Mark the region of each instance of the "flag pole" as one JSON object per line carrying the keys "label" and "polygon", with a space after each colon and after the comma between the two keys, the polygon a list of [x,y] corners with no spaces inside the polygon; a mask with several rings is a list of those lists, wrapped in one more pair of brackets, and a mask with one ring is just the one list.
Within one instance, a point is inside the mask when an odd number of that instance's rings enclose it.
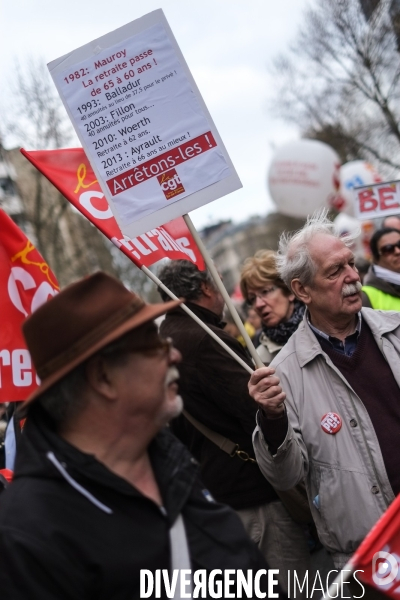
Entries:
{"label": "flag pole", "polygon": [[[192,311],[184,304],[181,304],[181,308],[197,323],[223,348],[250,374],[253,374],[253,369],[240,357],[221,339]],[[143,272],[158,286],[173,299],[177,301],[178,297],[163,284],[145,265],[140,267]]]}
{"label": "flag pole", "polygon": [[195,241],[214,280],[217,287],[224,299],[229,309],[233,319],[245,341],[248,349],[255,363],[257,368],[265,366],[257,352],[232,301],[211,258],[198,233],[194,226],[189,214],[184,214],[183,218]]}

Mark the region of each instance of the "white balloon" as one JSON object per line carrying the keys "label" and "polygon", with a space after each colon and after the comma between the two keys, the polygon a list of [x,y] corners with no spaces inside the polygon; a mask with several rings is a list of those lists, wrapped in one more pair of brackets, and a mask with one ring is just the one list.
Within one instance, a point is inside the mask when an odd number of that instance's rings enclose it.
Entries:
{"label": "white balloon", "polygon": [[363,257],[368,258],[369,239],[366,238],[366,234],[369,233],[365,225],[370,223],[369,221],[361,222],[357,219],[343,212],[342,212],[333,220],[336,232],[341,236],[348,234],[354,235],[354,240],[351,248],[356,257]]}
{"label": "white balloon", "polygon": [[277,151],[271,163],[268,175],[268,183],[270,194],[280,213],[295,217],[305,217],[320,208],[329,206],[339,191],[339,178],[340,160],[338,155],[328,144],[315,140],[304,139],[287,144]]}
{"label": "white balloon", "polygon": [[352,216],[355,214],[354,207],[353,188],[359,186],[371,184],[380,182],[382,179],[378,172],[369,162],[358,160],[346,163],[340,167],[340,190],[339,197],[333,203],[333,207],[342,212]]}
{"label": "white balloon", "polygon": [[354,234],[356,233],[360,234],[361,232],[360,222],[356,218],[352,217],[347,214],[342,212],[334,220],[334,224],[336,232],[341,236],[342,236],[348,233]]}

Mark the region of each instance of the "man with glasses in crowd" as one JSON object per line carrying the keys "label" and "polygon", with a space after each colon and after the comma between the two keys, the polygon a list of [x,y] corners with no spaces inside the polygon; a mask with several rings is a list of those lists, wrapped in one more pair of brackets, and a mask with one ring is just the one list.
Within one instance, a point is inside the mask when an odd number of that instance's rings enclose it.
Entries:
{"label": "man with glasses in crowd", "polygon": [[[214,502],[198,478],[197,463],[165,426],[183,409],[178,387],[180,354],[168,341],[160,338],[153,319],[178,306],[180,301],[149,306],[112,277],[100,272],[68,287],[33,313],[22,327],[41,385],[23,405],[27,418],[17,459],[14,481],[0,497],[0,593],[2,600],[131,600],[142,597],[167,598],[168,582],[172,584],[174,570],[179,569],[176,597],[180,597],[182,570],[241,569],[256,571],[267,568],[264,559],[246,535],[239,519],[230,509]],[[261,588],[265,596],[267,589],[267,576],[262,576]],[[183,586],[184,593],[189,593],[190,584]],[[155,586],[158,571],[160,583]]]}
{"label": "man with glasses in crowd", "polygon": [[373,235],[370,241],[370,246],[373,258],[373,263],[370,267],[364,279],[362,292],[363,306],[384,310],[395,310],[400,311],[400,230],[389,227],[385,227],[376,231]]}

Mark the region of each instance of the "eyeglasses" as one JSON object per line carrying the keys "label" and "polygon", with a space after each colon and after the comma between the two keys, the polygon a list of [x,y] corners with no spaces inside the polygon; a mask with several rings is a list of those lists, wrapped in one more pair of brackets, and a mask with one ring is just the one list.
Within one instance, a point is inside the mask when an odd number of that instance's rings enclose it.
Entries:
{"label": "eyeglasses", "polygon": [[248,307],[254,307],[256,303],[257,299],[257,298],[264,302],[265,302],[270,295],[276,290],[279,289],[274,285],[264,289],[260,292],[255,294],[248,297],[246,303]]}
{"label": "eyeglasses", "polygon": [[128,349],[128,352],[138,353],[143,354],[155,356],[159,356],[163,358],[169,356],[173,347],[173,342],[172,338],[160,338],[157,340],[157,344],[150,347],[144,347],[140,348]]}
{"label": "eyeglasses", "polygon": [[163,358],[169,356],[173,347],[173,339],[168,337],[169,338],[158,338],[156,341],[157,343],[147,347],[130,347],[125,340],[119,346],[118,342],[112,343],[101,351],[102,356],[109,356],[121,354],[132,353],[144,354],[152,356],[156,356],[158,355]]}
{"label": "eyeglasses", "polygon": [[396,247],[399,251],[400,249],[400,240],[394,244],[387,244],[383,246],[379,249],[379,254],[382,255],[388,255],[394,253]]}
{"label": "eyeglasses", "polygon": [[159,345],[152,348],[138,350],[138,352],[149,354],[157,354],[163,357],[169,356],[173,347],[173,342],[172,338],[168,337],[169,338],[159,338]]}

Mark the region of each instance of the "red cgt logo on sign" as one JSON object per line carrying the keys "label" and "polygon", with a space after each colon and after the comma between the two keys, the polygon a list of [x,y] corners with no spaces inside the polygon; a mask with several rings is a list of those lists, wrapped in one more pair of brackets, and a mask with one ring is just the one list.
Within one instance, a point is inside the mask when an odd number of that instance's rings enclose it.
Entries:
{"label": "red cgt logo on sign", "polygon": [[185,190],[177,173],[175,169],[172,169],[156,177],[162,189],[167,200],[168,200],[186,191]]}

